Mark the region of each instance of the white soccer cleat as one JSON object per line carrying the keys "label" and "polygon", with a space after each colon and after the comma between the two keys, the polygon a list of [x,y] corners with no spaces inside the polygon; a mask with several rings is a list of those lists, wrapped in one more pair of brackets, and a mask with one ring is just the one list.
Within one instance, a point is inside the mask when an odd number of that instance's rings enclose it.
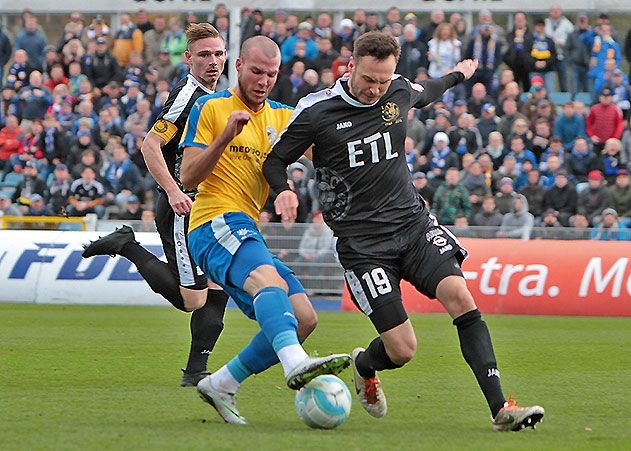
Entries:
{"label": "white soccer cleat", "polygon": [[360,403],[366,412],[370,415],[377,418],[385,416],[387,412],[387,401],[379,379],[377,375],[371,378],[365,378],[360,375],[356,366],[356,360],[360,353],[364,352],[365,348],[356,348],[351,352],[352,366],[354,373],[354,380],[355,390],[358,396]]}
{"label": "white soccer cleat", "polygon": [[219,391],[213,388],[211,382],[211,377],[209,376],[201,380],[197,385],[197,390],[201,398],[215,409],[224,420],[226,423],[243,425],[247,423],[246,419],[240,415],[236,403],[236,395]]}
{"label": "white soccer cleat", "polygon": [[290,389],[298,390],[304,386],[316,377],[322,375],[328,374],[337,375],[344,369],[349,366],[351,357],[347,354],[333,354],[325,357],[307,357],[287,374],[285,380]]}
{"label": "white soccer cleat", "polygon": [[542,421],[545,413],[544,409],[540,406],[522,407],[518,406],[510,394],[509,398],[493,420],[493,429],[500,432],[507,431],[519,431],[527,427],[536,428],[536,424]]}

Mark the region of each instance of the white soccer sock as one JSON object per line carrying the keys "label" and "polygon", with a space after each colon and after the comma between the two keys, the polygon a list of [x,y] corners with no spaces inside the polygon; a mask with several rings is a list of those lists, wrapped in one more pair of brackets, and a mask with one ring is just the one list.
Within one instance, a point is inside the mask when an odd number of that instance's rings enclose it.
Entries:
{"label": "white soccer sock", "polygon": [[210,381],[213,388],[222,392],[233,394],[238,390],[240,384],[233,376],[230,372],[226,365],[224,365],[218,370],[210,375]]}
{"label": "white soccer sock", "polygon": [[289,345],[282,348],[276,353],[283,367],[284,373],[285,376],[299,364],[308,357],[307,353],[304,350],[301,345],[297,344]]}

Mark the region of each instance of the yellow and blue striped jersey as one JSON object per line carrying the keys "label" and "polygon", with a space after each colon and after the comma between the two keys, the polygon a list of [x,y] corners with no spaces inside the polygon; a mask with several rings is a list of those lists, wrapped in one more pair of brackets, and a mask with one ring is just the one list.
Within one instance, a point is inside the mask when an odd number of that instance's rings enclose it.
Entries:
{"label": "yellow and blue striped jersey", "polygon": [[208,222],[218,215],[228,212],[243,212],[257,222],[259,214],[267,199],[269,192],[269,186],[262,173],[262,166],[277,136],[285,127],[293,112],[293,108],[277,102],[267,100],[263,108],[257,112],[251,111],[231,89],[200,97],[192,108],[179,147],[208,147],[216,137],[222,133],[232,111],[247,110],[252,118],[239,135],[234,138],[225,149],[213,171],[198,187],[199,192],[194,202],[190,217],[189,231],[194,229]]}

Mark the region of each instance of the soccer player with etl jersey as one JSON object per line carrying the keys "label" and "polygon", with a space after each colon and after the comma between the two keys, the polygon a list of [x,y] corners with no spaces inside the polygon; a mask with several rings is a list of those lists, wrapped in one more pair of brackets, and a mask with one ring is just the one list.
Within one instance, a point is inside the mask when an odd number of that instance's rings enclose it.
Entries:
{"label": "soccer player with etl jersey", "polygon": [[246,424],[236,407],[235,393],[242,382],[251,375],[259,373],[280,361],[288,388],[298,389],[320,374],[337,374],[350,364],[350,355],[336,354],[324,357],[309,357],[300,343],[315,326],[315,314],[301,284],[291,270],[271,254],[257,226],[257,221],[270,191],[262,172],[262,165],[277,135],[286,125],[292,113],[292,108],[267,99],[279,73],[281,58],[280,50],[274,41],[262,35],[245,39],[236,62],[238,82],[235,88],[199,98],[192,109],[180,145],[184,150],[180,179],[186,188],[198,187],[198,193],[192,207],[189,234],[189,247],[194,258],[210,279],[220,284],[235,301],[244,314],[259,324],[260,330],[240,353],[214,373],[198,382],[197,389],[203,399],[213,406],[227,423]]}
{"label": "soccer player with etl jersey", "polygon": [[494,429],[499,431],[518,430],[541,421],[545,412],[540,406],[520,407],[504,397],[490,335],[465,281],[460,266],[467,254],[456,238],[431,215],[415,191],[405,159],[404,145],[408,109],[424,107],[441,96],[446,90],[472,76],[478,61],[465,60],[455,66],[454,72],[443,77],[415,84],[394,73],[400,51],[397,41],[384,33],[369,32],[357,39],[349,66],[349,76],[338,80],[333,87],[307,96],[300,101],[288,125],[276,142],[263,167],[264,175],[277,195],[274,208],[284,221],[292,221],[296,218],[297,197],[287,184],[285,168],[300,157],[311,144],[324,219],[338,237],[337,249],[354,302],[370,319],[379,334],[365,349],[357,348],[351,353],[357,394],[364,409],[373,417],[383,417],[387,411],[386,399],[377,372],[401,367],[413,358],[417,345],[414,331],[403,305],[399,286],[401,279],[409,281],[422,293],[441,302],[452,318],[458,332],[462,354],[472,370],[491,410]]}

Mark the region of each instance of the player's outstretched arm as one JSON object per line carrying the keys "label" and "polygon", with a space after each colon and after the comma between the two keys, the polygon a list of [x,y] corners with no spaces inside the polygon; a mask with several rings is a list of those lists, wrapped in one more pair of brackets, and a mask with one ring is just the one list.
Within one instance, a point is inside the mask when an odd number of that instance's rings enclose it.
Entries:
{"label": "player's outstretched arm", "polygon": [[242,131],[244,126],[250,121],[251,117],[247,111],[241,110],[232,112],[228,119],[226,126],[222,132],[210,145],[205,148],[194,146],[187,146],[187,142],[183,142],[184,150],[180,174],[181,182],[186,189],[194,189],[207,177],[211,174],[215,166],[226,148],[232,140]]}
{"label": "player's outstretched arm", "polygon": [[158,184],[164,189],[167,194],[170,206],[177,215],[184,215],[188,213],[192,206],[192,202],[188,195],[182,192],[169,171],[161,149],[165,142],[163,138],[149,130],[146,136],[141,147],[142,154],[148,169]]}

